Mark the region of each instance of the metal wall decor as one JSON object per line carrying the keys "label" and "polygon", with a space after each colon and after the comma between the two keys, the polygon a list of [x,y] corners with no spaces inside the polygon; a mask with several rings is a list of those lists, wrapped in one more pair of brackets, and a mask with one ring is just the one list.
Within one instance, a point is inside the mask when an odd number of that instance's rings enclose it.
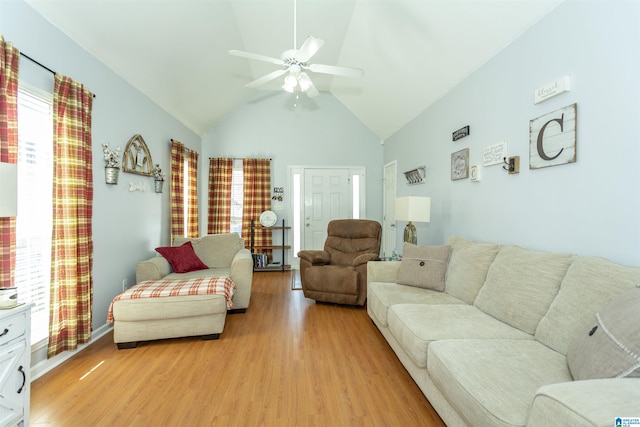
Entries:
{"label": "metal wall decor", "polygon": [[129,141],[126,146],[123,154],[122,167],[123,172],[132,173],[147,176],[153,176],[153,162],[148,148],[144,140],[140,134],[135,134]]}
{"label": "metal wall decor", "polygon": [[421,166],[414,169],[404,172],[405,177],[407,185],[413,185],[425,183],[426,170],[426,166]]}

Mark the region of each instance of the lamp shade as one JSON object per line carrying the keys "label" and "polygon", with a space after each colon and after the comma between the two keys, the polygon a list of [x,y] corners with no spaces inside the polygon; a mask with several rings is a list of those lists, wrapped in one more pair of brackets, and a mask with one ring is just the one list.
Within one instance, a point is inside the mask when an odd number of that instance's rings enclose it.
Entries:
{"label": "lamp shade", "polygon": [[395,211],[395,218],[399,221],[422,222],[430,222],[430,205],[431,199],[428,197],[406,196],[408,197],[402,197],[396,198]]}
{"label": "lamp shade", "polygon": [[17,165],[8,163],[0,162],[0,217],[13,217],[17,215]]}

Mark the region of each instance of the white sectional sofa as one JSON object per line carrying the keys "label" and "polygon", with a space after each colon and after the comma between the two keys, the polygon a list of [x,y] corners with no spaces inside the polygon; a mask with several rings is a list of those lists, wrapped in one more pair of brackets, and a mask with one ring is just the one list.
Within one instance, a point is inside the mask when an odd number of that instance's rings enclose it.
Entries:
{"label": "white sectional sofa", "polygon": [[[615,426],[617,417],[640,417],[640,291],[640,268],[622,266],[601,258],[532,251],[519,247],[473,242],[454,236],[447,243],[450,248],[448,263],[444,258],[446,276],[444,290],[434,290],[433,283],[408,285],[396,283],[400,272],[405,279],[409,263],[420,261],[420,256],[398,262],[368,262],[367,313],[447,426]],[[616,300],[620,305],[622,320],[604,326],[605,313]],[[429,259],[423,266],[426,272],[433,263]],[[414,281],[421,282],[413,269]]]}

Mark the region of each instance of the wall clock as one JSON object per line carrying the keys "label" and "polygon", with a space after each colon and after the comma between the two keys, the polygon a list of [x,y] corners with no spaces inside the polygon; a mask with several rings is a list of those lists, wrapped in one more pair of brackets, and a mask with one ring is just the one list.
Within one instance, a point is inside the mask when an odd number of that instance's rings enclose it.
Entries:
{"label": "wall clock", "polygon": [[277,220],[277,215],[272,211],[268,210],[263,212],[262,213],[259,218],[260,224],[264,227],[271,227],[275,225]]}

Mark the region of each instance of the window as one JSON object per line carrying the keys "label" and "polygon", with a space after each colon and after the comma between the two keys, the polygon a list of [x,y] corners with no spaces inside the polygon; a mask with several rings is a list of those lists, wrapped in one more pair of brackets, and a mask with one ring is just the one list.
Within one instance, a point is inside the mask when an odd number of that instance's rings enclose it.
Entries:
{"label": "window", "polygon": [[183,189],[183,236],[186,237],[188,236],[189,206],[189,166],[188,159],[186,155],[183,164],[183,177],[182,181]]}
{"label": "window", "polygon": [[230,232],[236,232],[242,237],[242,224],[244,187],[243,180],[244,180],[242,159],[234,159],[233,162],[231,199],[230,230]]}
{"label": "window", "polygon": [[18,97],[18,136],[18,214],[16,218],[16,260],[15,281],[20,300],[33,302],[32,317],[31,345],[47,339],[49,326],[49,302],[51,262],[53,152],[53,107],[52,94],[27,86],[21,82]]}

